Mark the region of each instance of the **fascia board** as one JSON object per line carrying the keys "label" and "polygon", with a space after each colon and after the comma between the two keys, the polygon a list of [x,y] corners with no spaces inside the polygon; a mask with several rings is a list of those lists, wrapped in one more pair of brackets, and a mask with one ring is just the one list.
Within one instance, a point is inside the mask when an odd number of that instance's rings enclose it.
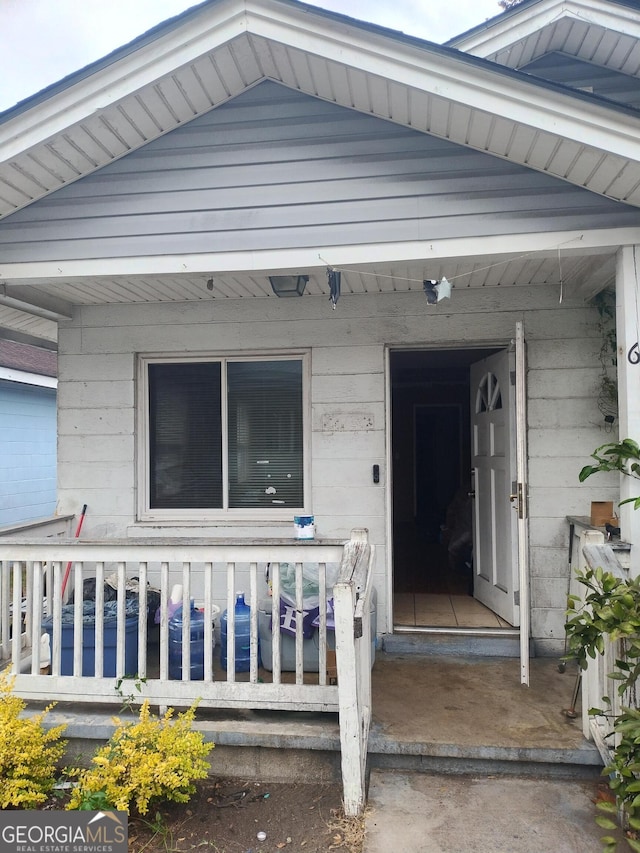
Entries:
{"label": "fascia board", "polygon": [[180,67],[245,33],[249,29],[244,5],[228,0],[202,11],[202,17],[191,18],[181,26],[130,53],[76,83],[27,109],[0,125],[0,162],[6,161],[60,133],[143,88],[150,85]]}
{"label": "fascia board", "polygon": [[0,380],[8,381],[17,383],[50,388],[57,389],[58,382],[57,378],[38,374],[31,373],[12,368],[0,367]]}
{"label": "fascia board", "polygon": [[308,7],[300,8],[258,0],[247,0],[242,4],[229,0],[209,7],[165,35],[1,125],[3,139],[0,143],[0,162],[8,160],[133,93],[242,34],[248,33],[344,64],[383,79],[387,79],[520,124],[562,136],[629,159],[640,160],[640,118],[600,104],[589,103],[586,97],[555,91],[553,85],[515,78],[516,73],[429,43],[397,34],[398,38],[310,12]]}
{"label": "fascia board", "polygon": [[565,16],[572,17],[581,22],[616,31],[640,39],[640,21],[637,11],[630,8],[596,0],[553,0],[553,2],[536,4],[519,11],[517,7],[513,10],[513,14],[504,18],[500,15],[494,24],[490,23],[446,42],[447,46],[476,56],[487,57],[495,54],[515,43],[532,36],[547,26],[557,23],[560,18]]}
{"label": "fascia board", "polygon": [[[135,257],[13,263],[0,267],[0,276],[13,282],[45,279],[66,281],[88,277],[144,276],[185,274],[209,276],[218,273],[242,272],[261,273],[290,271],[359,264],[390,263],[413,260],[505,254],[505,234],[488,237],[456,238],[353,245],[320,246],[298,249],[226,252],[185,255],[139,256]],[[568,254],[640,244],[640,227],[613,228],[615,229],[580,230],[508,235],[509,254],[534,253],[557,253],[559,248]]]}
{"label": "fascia board", "polygon": [[[428,50],[421,44],[391,41],[375,33],[350,32],[347,38],[336,32],[329,36],[334,43],[334,50],[327,54],[328,34],[313,27],[303,32],[299,29],[287,31],[289,46],[318,55],[339,57],[341,63],[388,81],[392,81],[513,122],[578,142],[627,159],[640,161],[640,114],[600,103],[584,93],[570,93],[560,86],[542,81],[534,81],[509,69],[432,46]],[[271,18],[254,19],[251,31],[268,39],[283,41],[283,28]]]}

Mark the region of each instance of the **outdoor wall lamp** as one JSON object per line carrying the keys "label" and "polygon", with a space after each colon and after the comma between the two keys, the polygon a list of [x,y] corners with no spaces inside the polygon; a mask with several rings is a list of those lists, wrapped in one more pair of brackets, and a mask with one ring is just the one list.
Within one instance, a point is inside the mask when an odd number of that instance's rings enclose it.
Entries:
{"label": "outdoor wall lamp", "polygon": [[269,279],[274,294],[279,297],[287,297],[302,296],[309,278],[309,275],[286,275],[284,276],[270,276]]}

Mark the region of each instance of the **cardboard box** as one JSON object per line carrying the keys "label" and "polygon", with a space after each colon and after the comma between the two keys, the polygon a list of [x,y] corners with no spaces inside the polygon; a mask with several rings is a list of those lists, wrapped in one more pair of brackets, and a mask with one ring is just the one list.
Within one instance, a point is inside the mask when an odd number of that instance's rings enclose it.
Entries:
{"label": "cardboard box", "polygon": [[333,685],[337,684],[337,669],[336,654],[335,650],[327,650],[326,656],[327,678],[329,685]]}
{"label": "cardboard box", "polygon": [[613,501],[592,501],[591,504],[590,525],[595,526],[603,526],[610,522],[614,514],[613,511]]}

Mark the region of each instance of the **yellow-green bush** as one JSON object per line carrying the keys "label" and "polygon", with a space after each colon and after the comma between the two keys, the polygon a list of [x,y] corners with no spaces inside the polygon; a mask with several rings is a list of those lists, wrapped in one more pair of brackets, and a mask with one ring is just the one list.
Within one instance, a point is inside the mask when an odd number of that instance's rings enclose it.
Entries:
{"label": "yellow-green bush", "polygon": [[196,704],[173,720],[173,710],[169,709],[161,719],[150,714],[149,703],[146,699],[140,709],[139,722],[122,724],[117,720],[118,726],[107,744],[96,752],[92,760],[93,766],[80,772],[77,786],[72,793],[67,809],[81,809],[99,799],[102,808],[111,808],[129,812],[133,806],[141,816],[147,813],[150,803],[168,800],[186,803],[195,791],[194,780],[207,777],[208,771],[207,756],[213,747],[213,743],[205,743],[202,733],[193,731],[191,727],[195,714]]}
{"label": "yellow-green bush", "polygon": [[62,725],[46,730],[43,725],[44,718],[54,705],[49,705],[41,713],[31,717],[20,716],[26,707],[26,702],[12,694],[15,678],[0,672],[0,808],[5,809],[11,806],[29,809],[35,808],[46,800],[56,781],[57,765],[63,754],[67,742],[60,737],[66,726]]}

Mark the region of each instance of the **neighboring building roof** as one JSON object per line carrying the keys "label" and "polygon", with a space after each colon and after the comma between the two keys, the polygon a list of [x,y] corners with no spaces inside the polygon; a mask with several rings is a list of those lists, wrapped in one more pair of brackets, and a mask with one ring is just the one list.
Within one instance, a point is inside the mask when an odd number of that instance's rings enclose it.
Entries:
{"label": "neighboring building roof", "polygon": [[57,377],[57,354],[52,351],[33,346],[0,339],[0,368],[10,368],[16,370],[39,375],[53,377]]}
{"label": "neighboring building roof", "polygon": [[449,40],[446,45],[514,69],[523,68],[540,57],[553,52],[566,54],[637,79],[640,75],[640,4],[635,0],[524,0],[517,5],[497,16]]}

